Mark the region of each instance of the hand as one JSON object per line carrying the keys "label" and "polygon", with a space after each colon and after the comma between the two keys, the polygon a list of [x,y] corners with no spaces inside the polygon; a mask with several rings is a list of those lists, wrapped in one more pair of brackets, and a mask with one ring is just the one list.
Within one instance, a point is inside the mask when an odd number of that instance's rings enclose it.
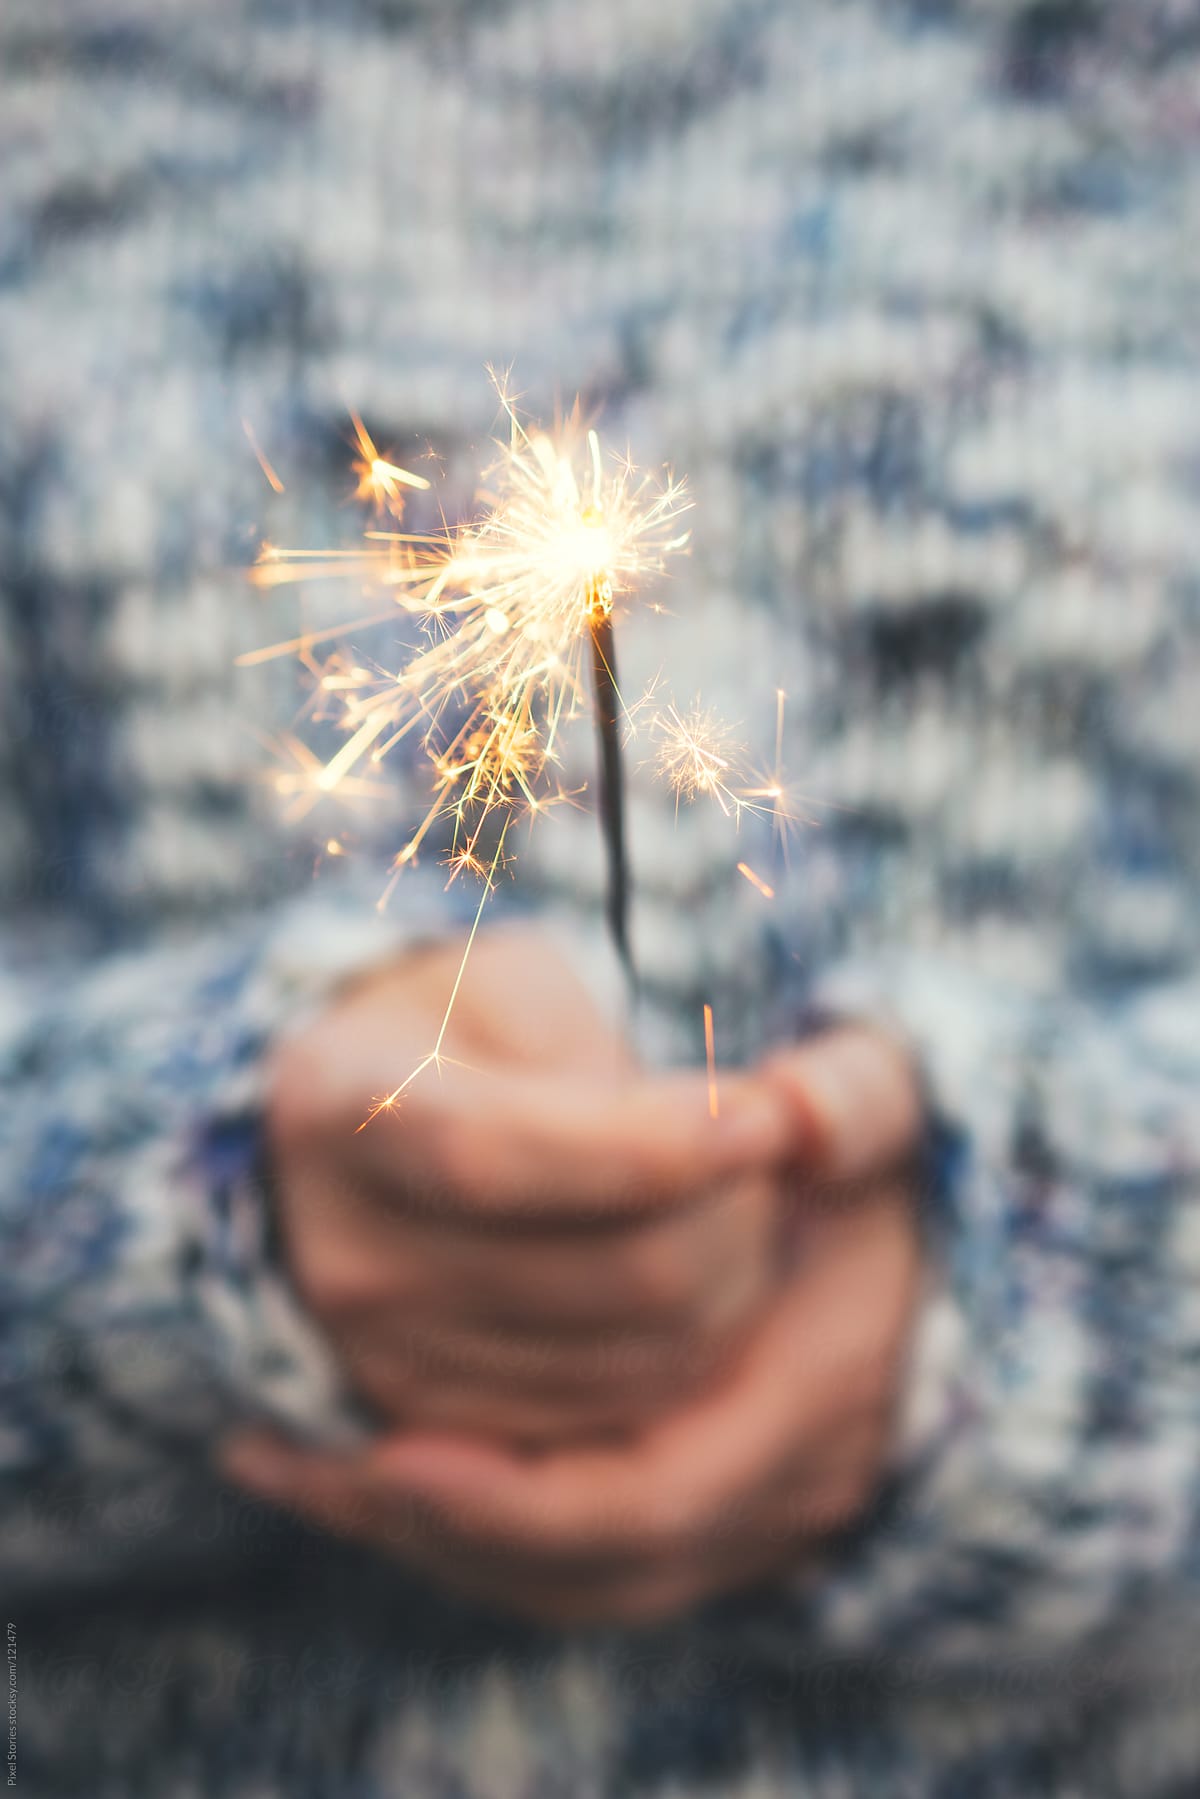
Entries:
{"label": "hand", "polygon": [[507,930],[477,941],[465,968],[438,1068],[426,1068],[396,1105],[358,1132],[374,1098],[394,1087],[432,1049],[461,960],[461,945],[426,950],[355,988],[277,1056],[268,1124],[286,1250],[297,1284],[360,1392],[387,1418],[413,1429],[453,1429],[532,1443],[628,1429],[705,1384],[729,1359],[775,1279],[776,1168],[793,1131],[787,1099],[767,1081],[729,1077],[723,1084],[721,1118],[709,1118],[705,1082],[697,1075],[652,1078],[640,1072],[571,972],[541,937]]}
{"label": "hand", "polygon": [[[443,1432],[392,1433],[350,1457],[307,1453],[261,1439],[234,1445],[227,1468],[243,1485],[333,1530],[375,1542],[452,1589],[500,1608],[554,1623],[644,1623],[803,1563],[824,1538],[853,1520],[873,1492],[885,1447],[919,1282],[920,1260],[906,1158],[911,1156],[919,1114],[916,1090],[900,1052],[884,1037],[849,1029],[774,1059],[764,1073],[804,1120],[810,1186],[797,1197],[802,1253],[732,1369],[721,1381],[625,1442],[569,1446],[530,1456],[492,1442]],[[853,1204],[830,1203],[830,1194],[849,1194]]]}

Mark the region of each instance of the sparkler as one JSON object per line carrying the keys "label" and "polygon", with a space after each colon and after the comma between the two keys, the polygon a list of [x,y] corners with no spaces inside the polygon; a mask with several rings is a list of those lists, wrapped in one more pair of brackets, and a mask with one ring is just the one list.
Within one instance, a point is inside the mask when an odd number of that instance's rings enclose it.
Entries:
{"label": "sparkler", "polygon": [[[619,724],[622,708],[616,673],[613,611],[688,540],[678,521],[688,504],[681,485],[668,478],[660,485],[637,473],[627,459],[605,465],[596,432],[582,429],[577,408],[554,438],[525,426],[501,387],[510,432],[490,473],[481,518],[435,535],[369,529],[363,549],[348,553],[288,553],[267,545],[252,575],[264,587],[336,572],[368,577],[389,597],[389,609],[356,622],[360,628],[401,612],[419,620],[425,643],[398,673],[376,668],[351,678],[337,662],[313,666],[321,705],[339,711],[347,740],[315,776],[316,791],[330,794],[375,766],[410,734],[418,733],[433,775],[433,800],[394,860],[394,874],[414,860],[437,820],[450,821],[450,871],[487,867],[484,832],[490,818],[524,808],[533,816],[569,796],[553,783],[561,730],[589,698],[583,661],[590,660],[591,694],[600,746],[600,815],[609,858],[607,917],[616,948],[631,971]],[[400,518],[405,490],[429,484],[380,454],[359,419],[355,419],[357,493]],[[289,651],[305,655],[343,631],[311,634],[243,659],[251,662]]]}
{"label": "sparkler", "polygon": [[[604,458],[597,434],[581,422],[578,404],[552,436],[522,421],[502,382],[496,382],[509,429],[486,476],[477,518],[433,533],[399,530],[408,495],[431,484],[380,452],[359,417],[353,414],[356,498],[371,502],[377,518],[354,551],[287,551],[265,544],[250,577],[262,588],[346,575],[379,594],[380,606],[349,625],[308,633],[240,658],[244,664],[297,654],[313,677],[312,715],[337,722],[345,740],[324,763],[294,736],[287,739],[291,770],[279,780],[295,814],[327,794],[369,795],[381,761],[407,739],[420,744],[431,776],[432,797],[397,854],[381,905],[440,822],[448,840],[449,880],[470,872],[482,879],[483,891],[466,953],[504,858],[509,829],[518,813],[532,818],[574,798],[557,779],[564,726],[583,711],[591,711],[598,740],[598,814],[607,853],[607,925],[632,987],[637,991],[628,922],[629,898],[620,731],[650,696],[628,707],[618,686],[614,621],[645,581],[660,574],[689,538],[679,521],[690,505],[681,482],[639,474],[628,458]],[[787,816],[781,776],[753,777],[731,732],[699,705],[681,713],[672,702],[649,719],[659,767],[683,803],[709,795],[736,824],[745,812]],[[349,660],[333,640],[396,619],[411,621],[419,642],[399,669]],[[450,1007],[427,1063],[439,1063]],[[392,1106],[414,1075],[378,1106]]]}

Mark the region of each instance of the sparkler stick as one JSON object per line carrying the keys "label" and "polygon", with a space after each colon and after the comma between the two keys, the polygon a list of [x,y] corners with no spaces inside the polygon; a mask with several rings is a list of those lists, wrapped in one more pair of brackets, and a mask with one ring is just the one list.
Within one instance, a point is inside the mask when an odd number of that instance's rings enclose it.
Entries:
{"label": "sparkler stick", "polygon": [[606,919],[612,940],[633,991],[636,995],[637,976],[628,933],[629,878],[624,825],[624,777],[619,732],[620,703],[615,664],[615,639],[611,611],[598,612],[591,625],[593,691],[600,766],[598,812],[607,855]]}

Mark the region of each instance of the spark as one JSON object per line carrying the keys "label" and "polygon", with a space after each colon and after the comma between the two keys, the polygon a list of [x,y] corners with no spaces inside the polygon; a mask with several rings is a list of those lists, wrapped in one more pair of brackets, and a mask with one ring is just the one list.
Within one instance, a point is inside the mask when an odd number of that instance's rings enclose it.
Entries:
{"label": "spark", "polygon": [[713,1012],[711,1004],[705,1003],[703,1008],[709,1107],[710,1116],[715,1120],[719,1115],[719,1100],[717,1084]]}
{"label": "spark", "polygon": [[503,861],[504,843],[509,821],[505,822],[490,865],[485,872],[482,892],[449,995],[434,1046],[401,1083],[387,1095],[374,1101],[367,1117],[358,1128],[359,1133],[384,1112],[392,1112],[399,1101],[421,1074],[431,1067],[440,1073],[443,1066],[452,1063],[454,1059],[444,1056],[443,1046],[487,900],[493,890],[497,871]]}
{"label": "spark", "polygon": [[[267,746],[277,765],[268,780],[278,798],[284,802],[283,815],[287,823],[296,824],[309,815],[325,796],[322,761],[304,741],[293,732],[286,732],[278,740],[268,740]],[[386,791],[381,781],[360,776],[342,784],[338,797],[347,801],[378,801]]]}
{"label": "spark", "polygon": [[711,796],[726,813],[737,806],[737,795],[729,783],[735,779],[740,750],[730,728],[698,703],[682,714],[672,703],[651,722],[661,739],[658,758],[660,770],[679,800],[692,801],[700,795]]}
{"label": "spark", "polygon": [[775,889],[765,881],[750,867],[744,862],[739,861],[736,866],[739,873],[766,899],[770,900],[775,897]]}
{"label": "spark", "polygon": [[357,480],[354,498],[370,500],[377,509],[389,511],[397,520],[402,516],[405,496],[403,489],[428,490],[431,484],[427,479],[403,468],[381,455],[366,429],[360,416],[352,412],[351,417],[358,456],[351,466]]}
{"label": "spark", "polygon": [[244,433],[268,483],[276,494],[282,494],[286,491],[283,483],[262,449],[250,420],[244,417],[241,422]]}
{"label": "spark", "polygon": [[677,806],[710,797],[737,828],[745,815],[771,820],[773,830],[786,849],[786,833],[802,820],[809,822],[798,798],[789,790],[782,765],[782,723],[785,695],[777,694],[776,764],[770,771],[759,771],[750,761],[733,728],[698,701],[684,711],[671,701],[649,717],[647,731],[657,742],[657,770],[675,793]]}
{"label": "spark", "polygon": [[774,764],[764,780],[759,794],[754,796],[770,801],[773,831],[787,863],[788,826],[807,816],[797,801],[789,796],[784,771],[784,731],[787,693],[780,687],[776,692],[776,723]]}

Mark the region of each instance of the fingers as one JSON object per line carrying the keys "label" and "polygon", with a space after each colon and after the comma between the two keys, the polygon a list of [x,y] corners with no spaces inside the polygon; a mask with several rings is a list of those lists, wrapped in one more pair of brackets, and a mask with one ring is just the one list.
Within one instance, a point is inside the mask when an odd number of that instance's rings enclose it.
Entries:
{"label": "fingers", "polygon": [[760,1068],[761,1078],[792,1107],[797,1127],[796,1161],[829,1182],[867,1182],[902,1165],[913,1153],[920,1131],[921,1101],[915,1074],[900,1045],[886,1034],[850,1024],[771,1055]]}
{"label": "fingers", "polygon": [[440,1581],[490,1603],[562,1622],[649,1619],[797,1561],[807,1545],[852,1520],[869,1496],[886,1440],[898,1366],[916,1287],[916,1250],[905,1206],[899,1201],[861,1210],[853,1232],[836,1230],[832,1250],[793,1280],[722,1385],[632,1440],[525,1455],[497,1444],[439,1434],[392,1436],[341,1458],[275,1444],[235,1445],[225,1462],[232,1478],[324,1527],[379,1544]]}
{"label": "fingers", "polygon": [[728,1177],[777,1164],[795,1144],[795,1109],[781,1086],[748,1076],[730,1077],[724,1085],[720,1117],[710,1116],[706,1081],[698,1075],[640,1077],[618,1083],[599,1083],[554,1075],[534,1079],[456,1069],[403,1099],[357,1137],[353,1150],[365,1172],[427,1205],[434,1198],[445,1215],[457,1211],[478,1221],[487,1217],[594,1226],[688,1202]]}
{"label": "fingers", "polygon": [[[844,1447],[856,1429],[877,1446],[883,1440],[916,1285],[917,1251],[905,1208],[898,1204],[865,1218],[855,1239],[792,1282],[725,1382],[625,1447],[596,1447],[526,1459],[452,1439],[397,1439],[381,1454],[380,1474],[449,1518],[473,1541],[552,1563],[596,1559],[649,1561],[694,1550],[735,1518],[752,1518],[758,1500],[791,1483],[799,1466],[815,1476],[831,1442]],[[849,1510],[856,1493],[842,1491],[842,1507]]]}
{"label": "fingers", "polygon": [[398,1553],[412,1539],[417,1509],[397,1487],[387,1492],[373,1476],[374,1447],[343,1455],[302,1449],[264,1432],[251,1432],[226,1442],[219,1451],[218,1464],[226,1478],[269,1502],[284,1507],[332,1534],[369,1542]]}
{"label": "fingers", "polygon": [[346,1369],[357,1390],[385,1416],[412,1430],[457,1431],[527,1446],[620,1436],[643,1427],[721,1372],[736,1351],[734,1344],[700,1340],[695,1345],[630,1333],[565,1345],[534,1336],[493,1336],[430,1330],[396,1346],[387,1338],[372,1342],[361,1356],[341,1345]]}
{"label": "fingers", "polygon": [[[583,1247],[577,1239],[519,1239],[515,1252],[498,1253],[494,1238],[391,1218],[390,1231],[403,1234],[407,1275],[400,1300],[385,1281],[374,1293],[363,1279],[342,1281],[340,1294],[322,1312],[354,1385],[387,1417],[407,1426],[467,1430],[529,1442],[561,1441],[637,1427],[727,1371],[778,1278],[775,1257],[776,1189],[765,1179],[736,1188],[710,1205],[604,1233]],[[326,1250],[318,1280],[346,1249],[336,1243]],[[371,1262],[386,1269],[387,1244],[381,1244]]]}
{"label": "fingers", "polygon": [[747,1176],[686,1208],[645,1217],[623,1218],[612,1228],[593,1230],[583,1243],[571,1219],[561,1228],[503,1238],[511,1253],[496,1255],[496,1233],[444,1229],[425,1232],[422,1243],[441,1307],[448,1292],[456,1295],[455,1312],[499,1334],[535,1331],[552,1347],[634,1333],[649,1339],[677,1340],[726,1331],[758,1301],[771,1278],[778,1209],[778,1183],[768,1176]]}
{"label": "fingers", "polygon": [[473,1546],[566,1570],[597,1563],[646,1565],[695,1551],[791,1465],[799,1444],[810,1442],[824,1425],[822,1402],[807,1374],[801,1344],[804,1329],[795,1302],[781,1309],[738,1372],[713,1396],[700,1400],[629,1445],[558,1451],[538,1458],[520,1458],[481,1443],[441,1437],[395,1439],[379,1457],[377,1478],[423,1503],[451,1530]]}
{"label": "fingers", "polygon": [[234,1482],[267,1502],[285,1507],[322,1530],[375,1545],[463,1598],[556,1627],[653,1624],[766,1571],[762,1544],[716,1558],[687,1556],[616,1570],[608,1563],[563,1570],[518,1559],[507,1546],[498,1551],[464,1538],[419,1500],[409,1500],[387,1475],[376,1452],[350,1457],[334,1457],[301,1450],[268,1436],[251,1436],[227,1445],[220,1458],[224,1473]]}
{"label": "fingers", "polygon": [[820,1285],[800,1279],[783,1295],[734,1373],[719,1388],[631,1442],[524,1456],[485,1442],[446,1436],[396,1436],[340,1463],[288,1449],[255,1466],[243,1462],[232,1471],[257,1490],[292,1504],[328,1527],[353,1532],[400,1511],[421,1518],[430,1537],[469,1559],[529,1565],[562,1576],[597,1566],[643,1569],[692,1557],[725,1534],[759,1537],[762,1518],[798,1468],[819,1460],[829,1437],[844,1437],[850,1423],[878,1434],[896,1370],[881,1365],[873,1382],[862,1375],[863,1360],[886,1361],[888,1345],[871,1344],[865,1358],[854,1316],[837,1284],[823,1279]]}
{"label": "fingers", "polygon": [[[304,1291],[317,1295],[322,1313],[345,1341],[436,1330],[537,1338],[547,1353],[630,1334],[664,1341],[724,1334],[750,1312],[777,1278],[778,1177],[752,1174],[682,1207],[648,1216],[624,1212],[582,1233],[576,1215],[549,1214],[531,1231],[527,1219],[502,1218],[493,1206],[480,1220],[465,1213],[461,1197],[434,1214],[414,1216],[385,1201],[364,1207],[349,1196],[337,1202],[332,1176],[321,1187],[324,1203],[312,1202],[315,1224],[292,1259]],[[317,1176],[308,1170],[301,1180],[304,1193]]]}

